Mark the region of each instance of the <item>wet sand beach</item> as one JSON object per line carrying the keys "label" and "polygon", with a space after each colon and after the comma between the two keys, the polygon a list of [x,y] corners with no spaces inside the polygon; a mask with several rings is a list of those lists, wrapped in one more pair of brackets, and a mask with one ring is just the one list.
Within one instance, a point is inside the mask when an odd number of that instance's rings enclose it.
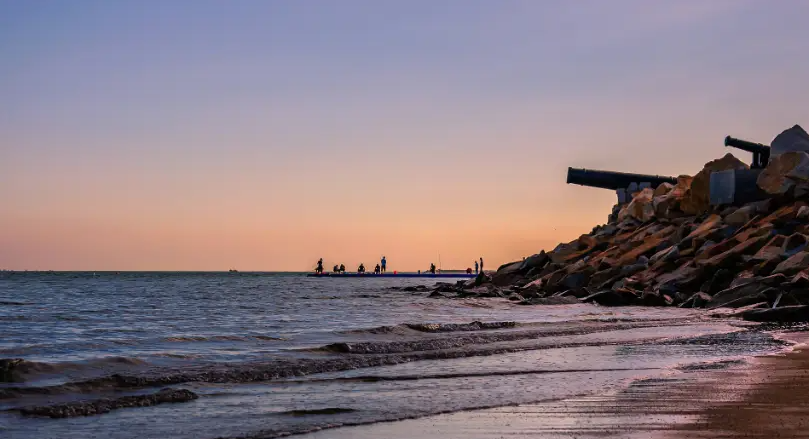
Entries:
{"label": "wet sand beach", "polygon": [[695,389],[695,396],[708,400],[713,392],[726,389],[740,394],[741,398],[708,408],[701,413],[699,422],[687,426],[671,437],[684,438],[809,438],[809,344],[809,333],[788,334],[787,338],[802,342],[789,354],[761,357],[753,360],[751,368],[725,374],[717,374],[721,380],[701,391]]}
{"label": "wet sand beach", "polygon": [[323,431],[306,436],[311,439],[332,438],[440,438],[455,439],[512,438],[659,438],[663,439],[708,438],[809,438],[809,345],[809,332],[787,334],[785,339],[798,343],[791,352],[722,363],[706,364],[704,368],[689,366],[660,377],[636,380],[626,388],[611,393],[535,404],[456,413],[391,423]]}

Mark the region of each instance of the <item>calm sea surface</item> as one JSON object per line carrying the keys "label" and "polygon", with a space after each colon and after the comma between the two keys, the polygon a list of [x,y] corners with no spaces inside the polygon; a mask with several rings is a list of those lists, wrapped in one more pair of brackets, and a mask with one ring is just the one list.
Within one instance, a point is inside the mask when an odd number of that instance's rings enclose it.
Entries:
{"label": "calm sea surface", "polygon": [[[402,287],[426,284],[424,279],[311,279],[298,274],[242,273],[4,273],[0,273],[0,359],[26,359],[13,382],[0,382],[0,437],[9,438],[277,437],[329,428],[427,416],[440,413],[573,398],[613,391],[638,379],[673,373],[682,368],[775,351],[782,348],[767,332],[745,328],[737,321],[706,317],[698,311],[664,308],[607,308],[588,305],[522,306],[500,299],[430,299],[427,293],[401,291]],[[21,415],[20,408],[153,393],[166,387],[192,390],[201,397],[193,401],[115,410],[101,415],[54,419]]]}

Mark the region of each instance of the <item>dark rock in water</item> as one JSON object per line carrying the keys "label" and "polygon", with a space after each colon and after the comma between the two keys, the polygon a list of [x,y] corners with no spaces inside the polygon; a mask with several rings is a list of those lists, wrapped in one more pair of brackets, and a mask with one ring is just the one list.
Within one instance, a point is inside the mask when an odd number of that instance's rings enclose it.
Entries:
{"label": "dark rock in water", "polygon": [[809,322],[809,305],[797,305],[795,306],[787,306],[775,308],[763,309],[757,309],[746,311],[741,315],[744,320],[760,322]]}
{"label": "dark rock in water", "polygon": [[24,359],[0,359],[0,382],[5,382],[9,383],[14,382],[22,382],[23,380],[20,374],[20,369],[24,362]]}
{"label": "dark rock in water", "polygon": [[710,302],[712,298],[709,294],[702,292],[697,292],[691,296],[679,306],[685,308],[701,308],[706,306]]}
{"label": "dark rock in water", "polygon": [[604,290],[581,299],[582,302],[593,302],[605,306],[626,306],[632,304],[637,298],[637,296],[625,290]]}
{"label": "dark rock in water", "polygon": [[187,402],[198,398],[197,394],[185,389],[173,389],[165,388],[153,394],[147,395],[128,396],[112,399],[103,399],[91,401],[81,401],[64,404],[27,407],[19,409],[21,414],[27,416],[38,416],[54,418],[61,418],[97,415],[107,413],[113,410],[130,407],[145,407],[165,403]]}
{"label": "dark rock in water", "polygon": [[553,297],[539,298],[534,298],[526,300],[519,303],[522,305],[565,305],[576,304],[580,303],[579,299],[571,296],[551,296]]}
{"label": "dark rock in water", "polygon": [[641,306],[666,306],[670,304],[664,297],[658,294],[652,293],[644,293],[640,298],[636,300],[635,304]]}
{"label": "dark rock in water", "polygon": [[432,292],[435,293],[456,293],[462,291],[462,289],[454,285],[445,283],[440,283],[442,284],[437,284],[436,288],[434,288]]}
{"label": "dark rock in water", "polygon": [[447,298],[450,296],[447,296],[438,291],[433,291],[427,296],[430,298]]}
{"label": "dark rock in water", "polygon": [[809,303],[806,299],[805,292],[803,289],[790,292],[785,292],[777,289],[773,289],[774,297],[768,296],[768,302],[772,308],[797,305],[805,305]]}
{"label": "dark rock in water", "polygon": [[457,296],[462,298],[467,297],[494,298],[499,297],[505,298],[509,296],[504,291],[490,283],[480,286],[472,288],[461,289],[457,291]]}
{"label": "dark rock in water", "polygon": [[768,300],[766,296],[761,293],[770,288],[764,283],[757,281],[731,288],[726,289],[715,294],[712,298],[706,305],[709,308],[716,308],[725,306],[730,307],[739,307]]}
{"label": "dark rock in water", "polygon": [[580,299],[588,296],[592,294],[587,288],[579,288],[575,289],[571,289],[556,293],[550,297],[574,297]]}
{"label": "dark rock in water", "polygon": [[531,286],[532,287],[523,288],[518,290],[520,295],[526,299],[542,297],[544,296],[544,292],[539,288]]}
{"label": "dark rock in water", "polygon": [[511,301],[521,302],[525,300],[519,293],[512,293],[512,294],[508,296],[508,300]]}
{"label": "dark rock in water", "polygon": [[474,279],[473,287],[474,286],[481,286],[491,282],[491,278],[489,276],[482,272],[480,272]]}

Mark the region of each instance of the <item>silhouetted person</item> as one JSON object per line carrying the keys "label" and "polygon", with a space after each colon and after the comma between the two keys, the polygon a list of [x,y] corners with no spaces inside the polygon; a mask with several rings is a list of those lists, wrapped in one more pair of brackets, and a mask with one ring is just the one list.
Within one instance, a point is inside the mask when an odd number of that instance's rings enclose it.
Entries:
{"label": "silhouetted person", "polygon": [[344,264],[340,264],[339,268],[339,272],[341,273],[345,273],[345,268]]}
{"label": "silhouetted person", "polygon": [[479,266],[478,261],[475,261],[474,266],[475,270],[475,274],[478,274],[479,272]]}
{"label": "silhouetted person", "polygon": [[381,260],[381,272],[386,272],[386,258],[384,255]]}
{"label": "silhouetted person", "polygon": [[435,274],[436,270],[436,268],[434,264],[432,263],[430,264],[430,268],[429,270],[431,274]]}
{"label": "silhouetted person", "polygon": [[379,264],[376,264],[375,268],[374,269],[374,273],[376,274],[380,274],[381,270],[381,268]]}
{"label": "silhouetted person", "polygon": [[323,259],[321,258],[317,261],[316,273],[321,274],[322,274],[323,270]]}
{"label": "silhouetted person", "polygon": [[472,274],[472,268],[470,267],[466,269],[466,273],[468,274]]}
{"label": "silhouetted person", "polygon": [[333,271],[334,273],[338,273],[339,272],[339,268],[338,265],[334,265],[333,267]]}
{"label": "silhouetted person", "polygon": [[482,273],[484,270],[484,266],[483,259],[481,256],[480,261],[480,272]]}
{"label": "silhouetted person", "polygon": [[365,273],[365,268],[363,263],[361,263],[358,268],[358,273]]}

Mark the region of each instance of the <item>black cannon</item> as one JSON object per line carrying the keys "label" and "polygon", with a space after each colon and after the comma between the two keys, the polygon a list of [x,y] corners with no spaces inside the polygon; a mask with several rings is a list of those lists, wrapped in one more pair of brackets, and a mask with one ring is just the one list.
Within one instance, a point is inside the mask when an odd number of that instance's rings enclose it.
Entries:
{"label": "black cannon", "polygon": [[736,148],[753,153],[753,161],[751,165],[751,168],[757,169],[766,167],[769,161],[770,155],[770,146],[743,140],[727,136],[724,141],[724,145]]}
{"label": "black cannon", "polygon": [[633,183],[638,184],[649,183],[653,189],[663,183],[677,184],[677,178],[664,176],[638,174],[608,171],[594,170],[568,167],[567,183],[614,190],[625,189]]}

